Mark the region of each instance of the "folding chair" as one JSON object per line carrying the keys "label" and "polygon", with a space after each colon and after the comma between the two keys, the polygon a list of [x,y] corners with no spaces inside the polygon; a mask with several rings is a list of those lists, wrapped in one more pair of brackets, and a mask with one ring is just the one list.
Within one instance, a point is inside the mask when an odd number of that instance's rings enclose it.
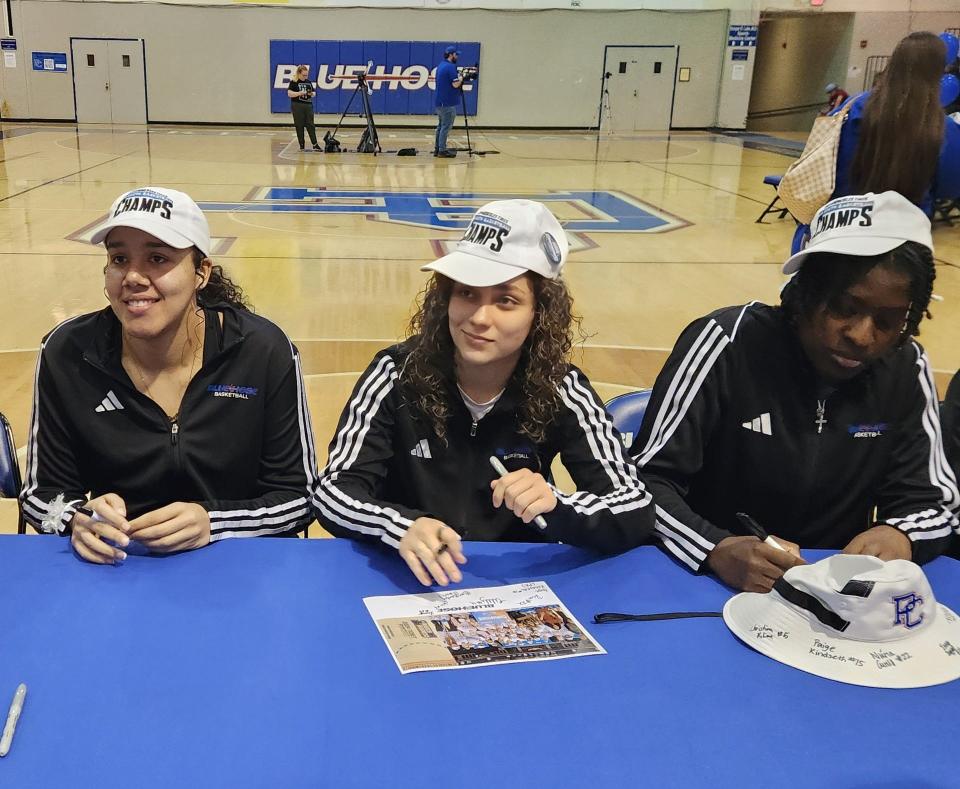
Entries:
{"label": "folding chair", "polygon": [[782,176],[776,175],[768,175],[763,178],[763,183],[771,186],[775,189],[775,194],[773,199],[764,210],[756,221],[756,223],[763,223],[764,218],[769,214],[774,213],[779,213],[779,219],[783,219],[789,214],[789,210],[785,206],[775,207],[779,200],[779,196],[776,191],[782,179]]}
{"label": "folding chair", "polygon": [[605,406],[613,421],[614,425],[620,433],[625,447],[629,449],[639,433],[646,409],[652,390],[645,389],[619,395],[608,401]]}
{"label": "folding chair", "polygon": [[[17,499],[22,487],[22,479],[16,453],[16,446],[9,421],[0,412],[0,496]],[[25,521],[18,501],[18,517],[17,534],[25,534]]]}
{"label": "folding chair", "polygon": [[947,199],[937,200],[934,205],[934,210],[933,223],[943,222],[952,227],[954,219],[960,219],[960,197],[953,199]]}

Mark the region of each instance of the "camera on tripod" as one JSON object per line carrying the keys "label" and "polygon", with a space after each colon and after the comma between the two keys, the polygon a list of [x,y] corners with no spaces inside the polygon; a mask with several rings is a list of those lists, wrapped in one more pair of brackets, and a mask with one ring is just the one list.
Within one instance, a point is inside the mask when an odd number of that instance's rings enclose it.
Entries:
{"label": "camera on tripod", "polygon": [[478,78],[479,74],[479,66],[469,66],[458,69],[461,80],[466,81],[472,81]]}

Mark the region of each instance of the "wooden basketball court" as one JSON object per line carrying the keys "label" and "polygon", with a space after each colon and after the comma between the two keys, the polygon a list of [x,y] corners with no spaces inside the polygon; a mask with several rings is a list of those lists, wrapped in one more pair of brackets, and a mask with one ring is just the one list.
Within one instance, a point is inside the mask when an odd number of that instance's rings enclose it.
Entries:
{"label": "wooden basketball court", "polygon": [[[426,277],[418,269],[457,240],[469,214],[480,204],[505,195],[545,200],[564,223],[574,245],[566,273],[589,337],[577,357],[603,398],[651,384],[674,340],[687,322],[715,308],[755,299],[776,303],[794,226],[791,219],[754,222],[774,194],[762,177],[783,172],[802,146],[802,135],[730,135],[701,132],[605,135],[587,133],[471,132],[472,143],[488,155],[447,160],[430,157],[431,130],[380,130],[384,155],[299,153],[291,129],[25,124],[0,123],[0,410],[11,420],[23,462],[37,349],[42,336],[63,319],[103,307],[103,251],[84,240],[117,195],[136,186],[153,185],[184,190],[205,208],[216,243],[215,259],[245,288],[257,311],[281,325],[302,351],[320,459],[352,384],[376,350],[402,336],[414,297]],[[960,230],[940,225],[935,232],[938,267],[933,321],[924,323],[921,339],[936,367],[941,394],[960,361]],[[15,530],[16,512],[13,501],[0,501],[0,533]],[[355,146],[359,132],[350,128],[339,135],[347,150]],[[420,155],[404,158],[386,152],[414,145]],[[466,145],[461,126],[450,140]]]}

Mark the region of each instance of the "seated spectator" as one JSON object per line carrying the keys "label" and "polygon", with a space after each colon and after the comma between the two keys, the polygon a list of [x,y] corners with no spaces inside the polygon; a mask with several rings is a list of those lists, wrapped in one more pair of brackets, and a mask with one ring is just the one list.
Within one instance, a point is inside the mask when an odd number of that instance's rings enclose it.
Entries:
{"label": "seated spectator", "polygon": [[873,89],[852,99],[847,119],[842,128],[837,158],[836,182],[833,197],[871,192],[897,191],[932,216],[934,200],[960,198],[960,125],[947,121],[940,103],[940,83],[946,63],[946,48],[940,37],[928,32],[914,32],[899,43]]}

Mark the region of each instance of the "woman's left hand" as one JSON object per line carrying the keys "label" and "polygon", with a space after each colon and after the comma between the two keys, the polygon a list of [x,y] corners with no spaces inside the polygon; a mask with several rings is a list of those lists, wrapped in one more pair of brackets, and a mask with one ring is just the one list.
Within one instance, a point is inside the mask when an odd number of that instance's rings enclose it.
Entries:
{"label": "woman's left hand", "polygon": [[530,523],[538,515],[551,512],[556,508],[557,500],[553,491],[543,476],[528,469],[519,469],[491,482],[493,507],[498,508],[504,504],[525,523]]}
{"label": "woman's left hand", "polygon": [[852,541],[843,549],[843,553],[850,554],[860,554],[874,556],[883,560],[902,559],[910,560],[912,556],[912,545],[908,536],[898,529],[889,525],[881,524],[868,529],[854,537]]}
{"label": "woman's left hand", "polygon": [[153,552],[166,553],[193,549],[205,546],[210,542],[210,521],[208,513],[203,507],[195,503],[176,502],[144,514],[130,522],[129,538],[141,542]]}

